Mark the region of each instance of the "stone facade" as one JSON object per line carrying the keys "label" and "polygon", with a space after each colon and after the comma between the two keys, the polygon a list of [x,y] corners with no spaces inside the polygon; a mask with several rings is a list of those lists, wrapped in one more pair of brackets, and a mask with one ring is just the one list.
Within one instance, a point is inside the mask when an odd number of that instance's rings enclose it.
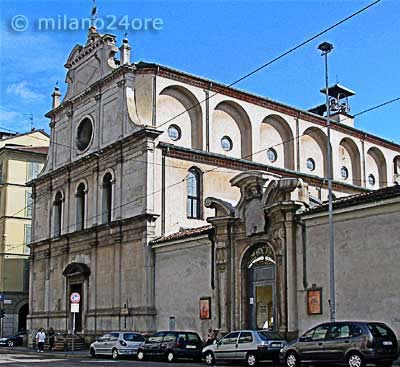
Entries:
{"label": "stone facade", "polygon": [[[97,334],[125,326],[140,331],[151,331],[169,326],[173,316],[178,328],[190,328],[203,332],[212,324],[224,330],[246,326],[248,313],[245,292],[246,274],[242,259],[249,258],[255,245],[267,243],[272,249],[276,263],[276,324],[281,332],[292,335],[298,332],[296,273],[296,211],[326,198],[326,120],[318,115],[243,92],[159,65],[144,63],[129,64],[129,44],[125,39],[119,50],[124,57],[116,61],[115,36],[98,34],[92,27],[86,44],[73,49],[66,63],[68,90],[61,104],[59,90],[53,92],[53,108],[47,115],[51,120],[51,141],[48,161],[43,173],[34,184],[35,195],[30,294],[30,327],[52,326],[61,331],[72,331],[68,298],[71,291],[79,291],[83,297],[77,330],[89,339]],[[332,140],[334,167],[334,192],[337,197],[360,193],[392,183],[398,168],[400,146],[355,129],[351,118],[346,124],[333,123]],[[214,230],[193,240],[156,241],[185,228],[200,228],[207,224],[207,217]],[[212,319],[198,320],[198,295],[211,298]],[[341,170],[346,165],[348,177],[341,177]],[[313,160],[315,167],[306,166],[309,159]],[[367,179],[373,174],[375,182]]]}

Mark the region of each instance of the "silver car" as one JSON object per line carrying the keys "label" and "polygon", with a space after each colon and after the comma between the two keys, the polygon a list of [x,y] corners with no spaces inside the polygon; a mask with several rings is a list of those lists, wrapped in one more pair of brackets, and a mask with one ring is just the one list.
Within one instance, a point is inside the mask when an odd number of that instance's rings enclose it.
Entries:
{"label": "silver car", "polygon": [[121,356],[136,356],[139,348],[145,341],[145,337],[138,333],[125,331],[123,332],[112,332],[105,334],[96,341],[91,344],[89,349],[90,355],[94,358],[99,355],[112,356],[113,359],[117,359]]}
{"label": "silver car", "polygon": [[217,342],[202,349],[202,355],[206,365],[212,365],[219,361],[246,361],[248,366],[256,366],[259,361],[270,361],[279,362],[279,350],[287,344],[285,340],[275,333],[269,331],[259,330],[242,330],[240,331],[233,331],[225,336]]}

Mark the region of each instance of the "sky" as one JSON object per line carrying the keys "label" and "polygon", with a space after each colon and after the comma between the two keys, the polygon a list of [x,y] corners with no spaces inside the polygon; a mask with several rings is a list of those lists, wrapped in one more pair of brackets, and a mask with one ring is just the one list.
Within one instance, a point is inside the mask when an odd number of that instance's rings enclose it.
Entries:
{"label": "sky", "polygon": [[[126,31],[132,50],[132,61],[154,62],[223,83],[229,84],[246,74],[372,2],[358,0],[187,0],[96,0],[98,22],[100,32],[117,35],[118,48]],[[308,109],[324,102],[324,97],[319,91],[324,85],[324,62],[317,48],[322,41],[329,41],[335,46],[329,57],[329,84],[339,83],[355,91],[356,95],[350,98],[351,113],[355,114],[400,96],[400,19],[400,0],[383,0],[369,9],[239,83],[235,87],[303,109]],[[64,65],[75,44],[84,44],[87,36],[87,22],[92,10],[93,0],[12,0],[1,0],[0,8],[0,131],[6,129],[21,132],[30,130],[33,115],[33,127],[48,130],[49,120],[43,115],[51,109],[51,94],[57,81],[63,96],[66,90]],[[355,120],[355,127],[400,144],[400,100],[386,106],[359,116]]]}

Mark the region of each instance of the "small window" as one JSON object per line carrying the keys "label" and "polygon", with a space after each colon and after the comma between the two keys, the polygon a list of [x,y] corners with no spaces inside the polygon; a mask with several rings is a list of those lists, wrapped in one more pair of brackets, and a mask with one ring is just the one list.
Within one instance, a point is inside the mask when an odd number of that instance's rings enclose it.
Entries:
{"label": "small window", "polygon": [[143,335],[134,333],[124,333],[123,335],[123,339],[127,341],[138,342],[143,342],[145,341],[145,337]]}
{"label": "small window", "polygon": [[269,150],[268,148],[267,154],[268,160],[272,163],[276,161],[277,159],[277,153],[275,149],[271,148]]}
{"label": "small window", "polygon": [[390,328],[383,324],[372,323],[368,323],[368,328],[373,336],[376,337],[393,337],[395,336],[393,332]]}
{"label": "small window", "polygon": [[25,254],[29,254],[30,252],[30,248],[26,245],[29,245],[31,242],[31,224],[25,224],[24,227],[24,246],[25,244],[24,252]]}
{"label": "small window", "polygon": [[201,186],[200,188],[201,182],[201,178],[200,173],[197,169],[193,168],[189,170],[187,178],[187,218],[199,219],[201,215]]}
{"label": "small window", "polygon": [[164,342],[175,342],[176,340],[176,335],[171,333],[168,333],[164,336],[163,341]]}
{"label": "small window", "polygon": [[323,325],[314,329],[314,334],[313,332],[312,339],[313,341],[318,340],[324,340],[327,334],[329,327],[328,325]]}
{"label": "small window", "polygon": [[201,341],[200,337],[196,334],[192,333],[188,333],[187,336],[188,341],[193,342],[201,342]]}
{"label": "small window", "polygon": [[113,180],[112,175],[108,172],[103,176],[102,193],[102,223],[110,223],[112,219],[112,215],[113,197],[112,192]]}
{"label": "small window", "polygon": [[239,332],[232,332],[227,335],[222,339],[222,343],[225,345],[230,344],[235,344],[237,343],[238,335],[239,337]]}
{"label": "small window", "polygon": [[180,128],[176,125],[170,125],[168,129],[168,136],[169,136],[171,140],[176,141],[180,139],[181,137],[181,132]]}
{"label": "small window", "polygon": [[308,158],[306,162],[307,169],[311,171],[314,171],[316,166],[315,167],[315,162],[312,158]]}
{"label": "small window", "polygon": [[372,174],[371,173],[368,177],[368,182],[370,186],[375,186],[376,180],[374,175]]}
{"label": "small window", "polygon": [[93,128],[91,120],[88,118],[84,118],[80,123],[77,130],[76,141],[77,146],[80,151],[82,151],[86,149],[89,145],[92,139],[93,132]]}
{"label": "small window", "polygon": [[344,180],[348,179],[349,175],[348,169],[344,166],[342,167],[341,168],[341,176]]}
{"label": "small window", "polygon": [[36,162],[28,162],[28,168],[27,177],[27,181],[30,181],[37,178],[41,170],[42,166],[40,163]]}
{"label": "small window", "polygon": [[85,207],[86,191],[84,183],[80,183],[78,186],[76,194],[76,230],[81,230],[85,228],[85,211],[86,211]]}
{"label": "small window", "polygon": [[353,325],[351,331],[351,335],[349,336],[353,337],[356,337],[362,335],[363,332],[360,327]]}
{"label": "small window", "polygon": [[58,238],[61,234],[62,218],[62,202],[63,198],[62,194],[59,190],[55,195],[55,199],[53,205],[53,211],[54,231],[54,236]]}
{"label": "small window", "polygon": [[32,216],[32,209],[33,203],[32,196],[32,192],[28,192],[27,190],[26,195],[26,207],[25,213],[26,217],[31,218]]}
{"label": "small window", "polygon": [[156,342],[154,343],[162,342],[162,341],[164,334],[165,333],[157,333],[153,335],[148,338],[148,341],[151,342]]}
{"label": "small window", "polygon": [[253,341],[252,333],[250,332],[242,332],[240,335],[238,344],[250,343],[254,342]]}
{"label": "small window", "polygon": [[337,325],[332,325],[330,328],[328,336],[328,339],[334,339],[349,338],[350,336],[350,326],[347,324],[338,325],[336,324]]}
{"label": "small window", "polygon": [[111,333],[110,336],[110,341],[117,341],[119,338],[119,333]]}
{"label": "small window", "polygon": [[263,331],[259,331],[258,334],[262,340],[266,341],[273,340],[280,340],[283,338],[278,335],[278,334],[270,332]]}
{"label": "small window", "polygon": [[221,146],[224,151],[228,151],[232,150],[233,146],[232,140],[227,136],[223,136],[221,140]]}

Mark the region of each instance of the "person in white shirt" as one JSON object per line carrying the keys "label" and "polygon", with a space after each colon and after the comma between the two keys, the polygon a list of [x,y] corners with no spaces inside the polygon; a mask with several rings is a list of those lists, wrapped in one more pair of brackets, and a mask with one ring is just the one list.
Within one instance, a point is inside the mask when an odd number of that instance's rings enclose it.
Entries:
{"label": "person in white shirt", "polygon": [[43,350],[46,337],[46,335],[43,328],[40,328],[36,335],[36,341],[38,348],[38,352],[44,352],[44,350]]}

